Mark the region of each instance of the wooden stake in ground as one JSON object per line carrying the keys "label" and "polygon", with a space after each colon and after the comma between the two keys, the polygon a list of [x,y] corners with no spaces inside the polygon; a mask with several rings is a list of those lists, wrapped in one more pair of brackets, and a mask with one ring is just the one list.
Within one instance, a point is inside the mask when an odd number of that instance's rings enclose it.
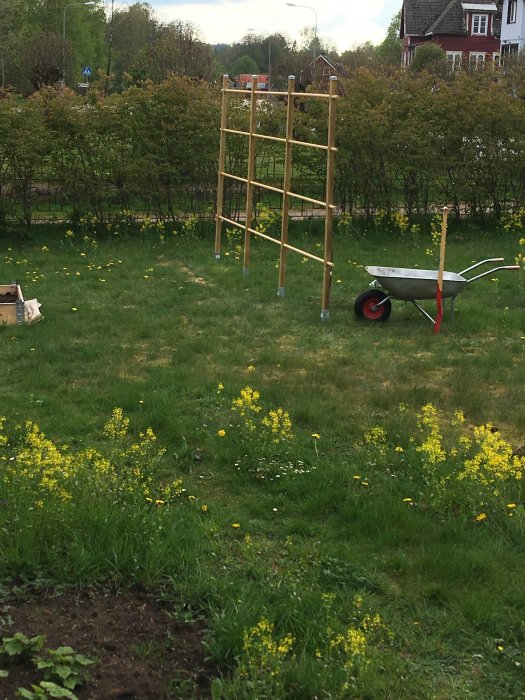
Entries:
{"label": "wooden stake in ground", "polygon": [[437,307],[437,314],[434,325],[434,333],[439,333],[443,314],[443,282],[445,259],[446,240],[447,230],[448,207],[445,206],[443,209],[442,230],[441,234],[440,255],[439,267],[437,285],[437,293],[436,297]]}

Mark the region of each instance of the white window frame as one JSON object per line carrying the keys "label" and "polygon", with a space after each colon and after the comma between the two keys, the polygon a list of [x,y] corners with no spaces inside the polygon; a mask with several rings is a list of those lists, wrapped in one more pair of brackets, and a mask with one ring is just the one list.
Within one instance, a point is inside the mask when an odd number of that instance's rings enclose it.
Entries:
{"label": "white window frame", "polygon": [[517,19],[517,0],[509,0],[507,16],[506,24],[511,24],[516,23]]}
{"label": "white window frame", "polygon": [[478,36],[487,36],[488,32],[489,16],[488,14],[476,14],[478,13],[472,15],[472,21],[471,34]]}
{"label": "white window frame", "polygon": [[447,51],[446,54],[447,65],[450,71],[455,72],[461,69],[462,62],[463,52],[459,51]]}
{"label": "white window frame", "polygon": [[492,57],[493,67],[496,68],[500,66],[501,62],[501,53],[499,52],[493,52]]}
{"label": "white window frame", "polygon": [[485,68],[486,56],[486,52],[469,52],[469,68],[472,70],[479,70]]}

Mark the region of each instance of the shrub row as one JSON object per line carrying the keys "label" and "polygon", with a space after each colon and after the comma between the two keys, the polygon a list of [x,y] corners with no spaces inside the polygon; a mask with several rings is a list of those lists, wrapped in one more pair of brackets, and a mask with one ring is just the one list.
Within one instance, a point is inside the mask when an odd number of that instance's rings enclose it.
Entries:
{"label": "shrub row", "polygon": [[[117,212],[128,210],[166,220],[176,220],[187,214],[210,215],[214,208],[219,142],[220,92],[217,87],[175,76],[159,85],[150,84],[107,97],[94,93],[86,99],[66,91],[59,93],[46,89],[23,101],[13,94],[0,99],[0,217],[17,218],[30,226],[37,200],[51,203],[71,218],[87,214],[105,222]],[[380,73],[360,70],[341,82],[337,113],[336,201],[345,212],[363,212],[367,217],[402,210],[409,216],[425,214],[445,203],[451,204],[458,216],[466,213],[478,219],[521,209],[525,204],[525,126],[523,101],[514,98],[503,73],[464,74],[449,82],[428,74]],[[323,151],[296,149],[295,175],[316,197],[323,188],[325,169]],[[327,114],[315,101],[307,101],[297,113],[295,128],[297,138],[325,138]],[[262,139],[257,143],[257,166],[277,187],[282,177],[282,146]],[[265,134],[280,135],[284,132],[285,104],[277,100],[260,111],[259,126]],[[228,171],[246,176],[247,139],[228,135]],[[243,209],[244,184],[229,180],[225,205],[234,213]],[[231,122],[236,128],[246,123],[247,111],[241,100],[235,100]]]}

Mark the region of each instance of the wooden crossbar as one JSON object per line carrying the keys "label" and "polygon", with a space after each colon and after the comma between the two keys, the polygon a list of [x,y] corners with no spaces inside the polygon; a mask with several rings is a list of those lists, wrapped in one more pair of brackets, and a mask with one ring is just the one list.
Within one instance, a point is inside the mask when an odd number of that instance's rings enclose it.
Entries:
{"label": "wooden crossbar", "polygon": [[315,204],[321,207],[329,207],[333,209],[337,208],[332,204],[328,204],[324,201],[318,200],[290,191],[285,191],[284,189],[275,187],[255,180],[251,180],[225,172],[220,173],[226,178],[234,179],[234,180],[242,182],[246,184],[248,183],[260,188],[274,192],[282,195],[285,194],[293,198],[310,203]]}
{"label": "wooden crossbar", "polygon": [[[254,139],[266,140],[285,144],[290,143],[294,145],[303,146],[309,148],[314,148],[327,151],[331,148],[324,144],[318,144],[307,142],[291,139],[287,140],[286,138],[259,134],[253,134]],[[250,136],[249,132],[233,129],[226,128],[223,132],[245,136]],[[330,149],[337,152],[337,148],[333,147]]]}
{"label": "wooden crossbar", "polygon": [[226,88],[223,92],[234,94],[238,96],[249,94],[250,96],[253,93],[258,96],[266,96],[270,95],[277,96],[286,96],[306,98],[327,98],[334,97],[327,93],[312,93],[279,91],[253,90],[250,88]]}
{"label": "wooden crossbar", "polygon": [[[249,228],[249,232],[254,235],[274,243],[281,246],[281,245],[288,250],[301,254],[305,257],[321,263],[325,263],[324,259],[309,252],[286,243],[284,243],[279,239],[274,238],[255,229]],[[240,229],[245,230],[245,226],[241,223],[223,216],[218,217],[224,222],[232,225]],[[333,262],[329,262],[328,265],[332,267],[334,266]]]}

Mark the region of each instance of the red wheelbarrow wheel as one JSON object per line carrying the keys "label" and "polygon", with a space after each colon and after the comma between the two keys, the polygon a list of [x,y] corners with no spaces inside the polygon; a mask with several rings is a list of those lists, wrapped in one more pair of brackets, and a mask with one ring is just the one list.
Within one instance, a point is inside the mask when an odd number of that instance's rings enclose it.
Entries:
{"label": "red wheelbarrow wheel", "polygon": [[[391,303],[387,294],[377,290],[369,290],[360,294],[356,299],[354,305],[354,310],[357,316],[369,321],[380,322],[386,321],[389,317],[391,313]],[[376,306],[383,301],[382,306]]]}

